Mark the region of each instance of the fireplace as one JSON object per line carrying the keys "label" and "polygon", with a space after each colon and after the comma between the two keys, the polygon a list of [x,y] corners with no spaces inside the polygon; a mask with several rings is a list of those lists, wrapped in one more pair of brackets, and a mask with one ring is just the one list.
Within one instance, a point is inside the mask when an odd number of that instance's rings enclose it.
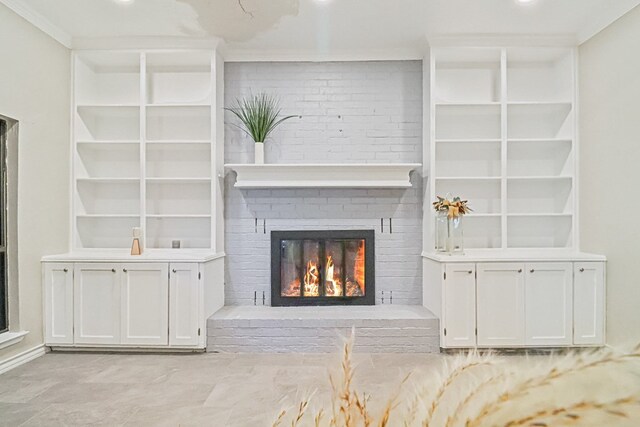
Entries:
{"label": "fireplace", "polygon": [[271,231],[271,296],[272,306],[367,305],[375,305],[374,230],[332,230],[328,231]]}

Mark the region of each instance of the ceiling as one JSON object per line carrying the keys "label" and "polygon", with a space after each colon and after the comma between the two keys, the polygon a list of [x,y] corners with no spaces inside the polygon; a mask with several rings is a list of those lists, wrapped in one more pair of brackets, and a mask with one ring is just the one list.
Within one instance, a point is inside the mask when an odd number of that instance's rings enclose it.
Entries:
{"label": "ceiling", "polygon": [[513,0],[131,0],[127,3],[117,0],[0,0],[30,21],[69,47],[82,42],[85,46],[98,39],[123,39],[136,37],[194,39],[223,38],[230,52],[264,54],[304,52],[320,55],[344,52],[381,52],[402,54],[421,47],[425,39],[471,36],[503,37],[508,36],[560,36],[577,44],[586,40],[639,4],[640,0],[536,0],[528,4],[519,4]]}

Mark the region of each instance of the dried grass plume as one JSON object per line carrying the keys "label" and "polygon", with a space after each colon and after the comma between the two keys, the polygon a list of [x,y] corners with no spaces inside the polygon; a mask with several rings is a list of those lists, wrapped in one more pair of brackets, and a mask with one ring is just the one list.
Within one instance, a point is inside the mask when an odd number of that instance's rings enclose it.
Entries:
{"label": "dried grass plume", "polygon": [[[551,355],[524,357],[500,356],[494,353],[471,351],[465,354],[446,356],[442,370],[426,378],[399,378],[397,389],[390,390],[386,403],[377,408],[370,405],[370,396],[354,387],[355,369],[352,362],[354,337],[344,341],[339,372],[331,373],[329,379],[332,389],[331,407],[321,409],[314,414],[308,411],[311,398],[304,400],[293,409],[280,411],[272,425],[348,427],[420,426],[425,427],[477,427],[494,426],[517,427],[521,426],[540,427],[569,425],[574,426],[640,426],[640,345],[627,352],[617,352],[611,349],[578,351],[559,356]],[[416,390],[410,394],[400,393],[411,385]],[[406,396],[405,401],[401,401],[400,396]]]}

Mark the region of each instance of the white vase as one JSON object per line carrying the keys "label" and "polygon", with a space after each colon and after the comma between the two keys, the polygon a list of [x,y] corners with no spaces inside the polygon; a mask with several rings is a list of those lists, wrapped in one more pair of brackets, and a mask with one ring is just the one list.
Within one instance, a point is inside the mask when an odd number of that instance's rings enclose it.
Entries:
{"label": "white vase", "polygon": [[264,164],[264,143],[255,143],[255,164]]}

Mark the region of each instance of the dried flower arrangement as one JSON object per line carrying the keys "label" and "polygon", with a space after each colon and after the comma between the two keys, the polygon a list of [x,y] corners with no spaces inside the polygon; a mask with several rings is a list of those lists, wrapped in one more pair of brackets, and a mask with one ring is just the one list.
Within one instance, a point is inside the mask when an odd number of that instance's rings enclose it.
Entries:
{"label": "dried flower arrangement", "polygon": [[353,337],[344,344],[339,382],[330,376],[333,393],[330,413],[324,409],[310,413],[311,398],[304,400],[292,411],[282,410],[273,423],[274,427],[287,423],[293,427],[305,425],[338,427],[373,426],[473,427],[486,426],[515,427],[519,426],[542,427],[563,425],[596,426],[622,426],[637,427],[640,423],[640,345],[629,352],[619,353],[609,349],[577,352],[558,357],[543,357],[541,363],[534,357],[523,360],[521,364],[505,363],[505,359],[494,354],[473,352],[446,358],[444,370],[431,380],[418,383],[418,390],[401,410],[400,390],[408,381],[408,376],[403,379],[399,387],[383,407],[374,412],[368,405],[370,396],[356,391],[353,386],[354,370],[352,363]]}
{"label": "dried flower arrangement", "polygon": [[459,197],[454,197],[451,199],[444,197],[436,196],[437,200],[433,204],[434,208],[436,212],[446,212],[449,219],[457,218],[466,214],[467,214],[473,210],[467,206],[468,200],[463,200]]}

